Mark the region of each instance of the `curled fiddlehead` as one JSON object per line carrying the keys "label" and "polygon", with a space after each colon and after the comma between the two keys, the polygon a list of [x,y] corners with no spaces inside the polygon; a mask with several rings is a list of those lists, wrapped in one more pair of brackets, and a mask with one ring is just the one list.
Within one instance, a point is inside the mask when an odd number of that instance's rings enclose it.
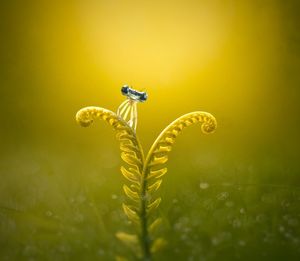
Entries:
{"label": "curled fiddlehead", "polygon": [[[124,184],[123,189],[130,202],[129,204],[123,202],[123,209],[128,219],[139,226],[140,222],[140,199],[143,164],[144,164],[144,157],[141,145],[137,138],[134,130],[130,127],[126,121],[125,121],[112,111],[99,107],[89,106],[91,107],[86,107],[78,111],[76,115],[76,120],[81,126],[86,127],[90,125],[94,120],[99,119],[106,121],[109,125],[113,127],[116,132],[116,136],[120,143],[121,157],[126,164],[126,166],[121,166],[121,171],[123,175],[128,181],[129,185]],[[139,241],[141,237],[135,234],[130,234],[123,232],[118,232],[115,236],[134,250],[140,257],[141,253]]]}
{"label": "curled fiddlehead", "polygon": [[[144,260],[151,260],[152,254],[161,248],[166,242],[161,238],[153,239],[152,233],[162,220],[160,218],[154,219],[150,225],[149,221],[154,211],[159,205],[161,201],[160,197],[154,199],[155,193],[159,188],[162,182],[162,177],[166,174],[167,169],[164,165],[168,159],[168,154],[171,150],[177,136],[182,132],[184,128],[196,123],[201,123],[201,129],[203,133],[210,133],[214,131],[217,125],[216,120],[211,114],[199,111],[186,114],[178,118],[166,127],[159,135],[148,152],[145,160],[142,147],[135,133],[135,128],[133,128],[122,118],[113,112],[103,108],[97,107],[86,107],[77,112],[76,118],[77,122],[83,127],[87,127],[96,119],[101,119],[105,121],[115,129],[117,138],[120,143],[121,157],[127,166],[121,166],[121,171],[123,175],[128,181],[130,185],[124,185],[123,189],[130,203],[123,203],[123,209],[129,220],[138,225],[138,234],[130,234],[123,232],[119,232],[115,235],[133,250],[138,258]],[[125,259],[117,256],[117,260],[127,260]]]}
{"label": "curled fiddlehead", "polygon": [[[167,168],[163,166],[168,160],[168,154],[171,150],[177,136],[182,132],[184,128],[196,123],[201,123],[201,131],[206,134],[211,133],[216,129],[217,125],[216,119],[211,114],[206,112],[198,111],[186,114],[178,118],[166,127],[159,135],[148,152],[144,165],[142,175],[143,181],[142,194],[142,198],[144,199],[141,212],[146,217],[146,223],[153,210],[157,208],[161,201],[160,197],[153,199],[153,194],[160,186],[162,182],[162,177],[166,174]],[[146,247],[152,252],[156,252],[159,248],[165,244],[164,240],[160,237],[155,240],[148,240],[151,245]],[[152,224],[144,224],[144,230],[148,237],[151,237],[146,233],[149,232],[160,223],[160,218],[154,220]]]}

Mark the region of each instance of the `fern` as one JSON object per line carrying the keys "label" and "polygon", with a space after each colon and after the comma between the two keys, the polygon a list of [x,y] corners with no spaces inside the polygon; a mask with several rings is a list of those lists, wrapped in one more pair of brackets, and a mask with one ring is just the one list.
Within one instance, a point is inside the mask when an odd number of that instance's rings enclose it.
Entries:
{"label": "fern", "polygon": [[[133,129],[121,118],[117,116],[114,112],[98,107],[86,107],[77,112],[76,119],[81,126],[87,127],[97,118],[104,120],[116,130],[116,136],[120,143],[121,157],[126,166],[121,166],[121,172],[129,183],[123,185],[124,192],[128,199],[123,205],[123,210],[125,214],[132,223],[137,225],[137,234],[130,234],[123,232],[116,233],[116,237],[132,249],[138,258],[145,261],[152,259],[152,254],[164,247],[168,243],[162,238],[158,238],[154,239],[154,232],[161,223],[161,218],[156,218],[152,223],[148,222],[153,218],[155,211],[158,207],[161,201],[160,197],[155,197],[155,193],[160,187],[162,182],[162,178],[166,173],[168,169],[164,166],[168,159],[168,154],[171,150],[177,136],[187,127],[198,122],[202,123],[201,127],[202,133],[210,133],[214,131],[217,125],[215,119],[211,114],[204,112],[194,112],[186,114],[177,119],[166,127],[160,134],[151,147],[145,160],[142,147]],[[117,256],[117,260],[126,260],[125,258]]]}

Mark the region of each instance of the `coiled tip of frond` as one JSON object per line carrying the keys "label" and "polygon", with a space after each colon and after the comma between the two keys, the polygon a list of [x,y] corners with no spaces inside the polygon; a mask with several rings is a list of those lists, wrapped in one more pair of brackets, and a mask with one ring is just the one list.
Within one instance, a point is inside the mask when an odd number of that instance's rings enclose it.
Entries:
{"label": "coiled tip of frond", "polygon": [[77,123],[81,125],[83,127],[87,127],[91,124],[93,123],[94,119],[98,118],[104,115],[105,114],[113,114],[112,112],[101,107],[89,106],[90,107],[86,107],[79,110],[76,115],[76,119]]}
{"label": "coiled tip of frond", "polygon": [[76,121],[80,126],[84,127],[88,127],[93,121],[93,120],[94,119],[90,118],[90,114],[89,111],[91,110],[87,109],[90,107],[85,107],[87,108],[83,108],[79,110],[76,114]]}
{"label": "coiled tip of frond", "polygon": [[208,134],[212,133],[216,130],[217,126],[217,122],[214,116],[209,113],[206,113],[206,121],[203,122],[201,126],[201,130],[204,134]]}

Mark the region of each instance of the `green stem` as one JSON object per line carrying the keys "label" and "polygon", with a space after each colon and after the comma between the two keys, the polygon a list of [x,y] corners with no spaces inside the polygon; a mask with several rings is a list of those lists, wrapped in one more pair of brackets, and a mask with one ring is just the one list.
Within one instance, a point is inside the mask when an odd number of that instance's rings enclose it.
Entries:
{"label": "green stem", "polygon": [[148,174],[145,162],[145,159],[143,151],[141,144],[136,136],[135,135],[137,142],[139,149],[140,147],[142,161],[143,165],[142,174],[140,197],[140,212],[139,210],[140,218],[140,243],[142,252],[142,256],[141,260],[146,261],[151,261],[152,259],[151,250],[150,252],[151,241],[149,235],[148,226],[148,222],[146,209],[147,205],[147,174]]}
{"label": "green stem", "polygon": [[140,237],[143,255],[143,256],[142,260],[147,261],[153,260],[152,259],[152,258],[150,250],[150,239],[148,231],[148,224],[146,208],[147,200],[146,190],[147,186],[147,173],[144,169],[143,172],[142,180],[141,199],[141,207],[140,211],[141,223],[141,239]]}

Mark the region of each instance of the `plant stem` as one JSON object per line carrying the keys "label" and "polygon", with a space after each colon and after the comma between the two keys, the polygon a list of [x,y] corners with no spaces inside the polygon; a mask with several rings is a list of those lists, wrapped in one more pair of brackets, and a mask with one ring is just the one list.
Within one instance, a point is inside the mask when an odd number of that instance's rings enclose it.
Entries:
{"label": "plant stem", "polygon": [[152,259],[151,250],[150,252],[151,241],[149,236],[148,227],[147,210],[146,212],[147,204],[147,180],[148,170],[145,163],[145,159],[143,149],[140,142],[136,136],[137,135],[135,135],[137,142],[137,144],[139,148],[141,153],[142,165],[141,183],[140,198],[140,208],[139,212],[140,218],[140,244],[142,252],[142,255],[141,260],[144,261],[151,261]]}
{"label": "plant stem", "polygon": [[148,223],[147,216],[146,208],[147,200],[146,190],[147,186],[147,172],[144,168],[143,172],[142,179],[141,198],[140,196],[141,202],[140,216],[141,220],[141,236],[140,238],[142,250],[143,255],[142,260],[147,261],[151,261],[152,259],[151,253],[150,250],[150,241],[147,224]]}

